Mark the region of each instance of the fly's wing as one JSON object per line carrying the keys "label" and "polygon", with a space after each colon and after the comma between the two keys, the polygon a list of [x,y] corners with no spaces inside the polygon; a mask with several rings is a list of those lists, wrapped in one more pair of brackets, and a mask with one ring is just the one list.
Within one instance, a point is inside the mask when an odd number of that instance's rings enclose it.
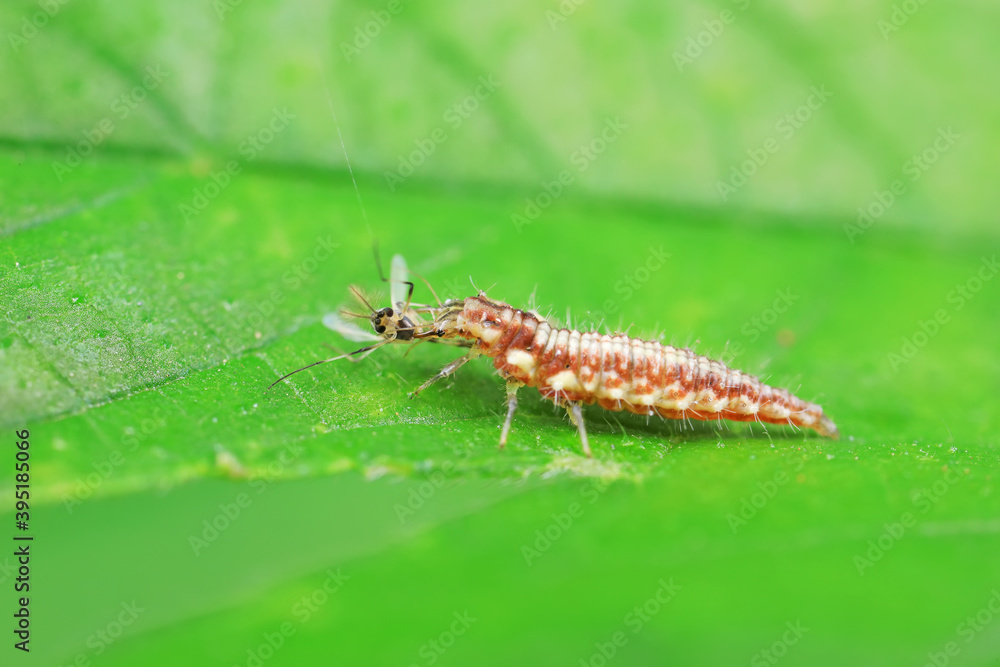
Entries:
{"label": "fly's wing", "polygon": [[329,313],[323,317],[322,323],[328,328],[336,332],[348,340],[355,342],[368,342],[381,340],[377,335],[361,328],[352,322],[346,320],[336,313]]}
{"label": "fly's wing", "polygon": [[390,295],[392,307],[398,312],[402,313],[407,302],[409,293],[409,285],[405,284],[409,281],[409,275],[406,262],[404,258],[401,254],[396,254],[391,258],[390,273]]}

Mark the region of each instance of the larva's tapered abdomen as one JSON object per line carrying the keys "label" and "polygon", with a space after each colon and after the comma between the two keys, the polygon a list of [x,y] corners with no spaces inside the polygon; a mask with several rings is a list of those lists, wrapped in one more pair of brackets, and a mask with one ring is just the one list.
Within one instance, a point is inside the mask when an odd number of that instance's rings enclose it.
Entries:
{"label": "larva's tapered abdomen", "polygon": [[838,437],[837,428],[817,404],[809,403],[783,389],[771,387],[751,376],[691,351],[620,335],[616,336],[554,328],[536,316],[504,304],[477,297],[468,299],[461,317],[474,338],[478,338],[481,351],[494,358],[494,365],[502,375],[537,389],[546,398],[561,404],[577,402],[598,404],[605,409],[676,419],[755,421],[811,428],[825,436]]}

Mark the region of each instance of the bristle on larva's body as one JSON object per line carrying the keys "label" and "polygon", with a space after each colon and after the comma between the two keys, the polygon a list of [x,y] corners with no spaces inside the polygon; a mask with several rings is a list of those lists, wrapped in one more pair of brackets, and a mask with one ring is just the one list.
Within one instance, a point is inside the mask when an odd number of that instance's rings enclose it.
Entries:
{"label": "bristle on larva's body", "polygon": [[768,386],[755,377],[688,350],[634,338],[556,328],[534,314],[479,296],[466,299],[454,325],[459,335],[475,341],[474,352],[492,357],[496,368],[510,385],[536,387],[544,398],[567,407],[596,403],[604,409],[674,419],[753,421],[813,428],[823,436],[838,437],[837,428],[818,405],[806,402],[783,389]]}

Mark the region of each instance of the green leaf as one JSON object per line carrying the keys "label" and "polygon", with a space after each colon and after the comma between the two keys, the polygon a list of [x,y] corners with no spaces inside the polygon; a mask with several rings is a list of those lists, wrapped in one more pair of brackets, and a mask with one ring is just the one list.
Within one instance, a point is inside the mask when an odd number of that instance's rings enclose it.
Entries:
{"label": "green leaf", "polygon": [[[8,431],[30,430],[32,562],[33,653],[44,663],[175,664],[195,654],[205,664],[612,664],[769,664],[787,653],[790,664],[915,664],[939,655],[985,665],[996,653],[999,420],[996,410],[1000,316],[990,174],[1000,139],[982,88],[987,17],[927,5],[882,39],[890,7],[814,9],[815,15],[739,4],[476,9],[452,5],[389,5],[153,4],[11,4],[0,10],[9,29],[0,128],[0,421]],[[505,411],[503,383],[481,359],[412,400],[406,395],[462,351],[439,345],[381,349],[358,363],[340,361],[308,369],[267,390],[280,375],[356,345],[323,326],[322,317],[348,302],[348,284],[380,290],[371,243],[400,254],[445,297],[489,295],[582,326],[595,323],[705,352],[822,404],[843,433],[838,442],[780,427],[685,424],[586,409],[593,459],[586,459],[566,415],[525,389],[506,450],[496,447]],[[13,525],[15,476],[0,477],[0,509]],[[880,58],[884,68],[855,65],[846,52]],[[951,30],[983,52],[951,48]],[[14,578],[9,556],[0,577]]]}

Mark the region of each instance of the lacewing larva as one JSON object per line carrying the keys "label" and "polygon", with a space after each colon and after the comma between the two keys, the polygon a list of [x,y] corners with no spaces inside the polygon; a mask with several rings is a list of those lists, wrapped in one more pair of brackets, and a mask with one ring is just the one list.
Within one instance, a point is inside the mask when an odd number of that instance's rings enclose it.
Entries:
{"label": "lacewing larva", "polygon": [[537,388],[542,397],[565,409],[578,430],[585,455],[592,456],[580,406],[595,403],[604,409],[672,419],[754,421],[810,428],[827,437],[838,438],[838,430],[819,405],[802,400],[785,389],[768,386],[757,378],[686,349],[679,349],[655,341],[554,327],[539,315],[487,297],[484,291],[465,299],[440,300],[425,280],[438,305],[412,304],[413,287],[403,258],[397,254],[392,261],[390,279],[392,306],[378,309],[371,305],[356,286],[350,289],[368,309],[368,314],[344,313],[353,318],[367,319],[374,333],[366,332],[333,314],[324,319],[326,325],[353,340],[376,341],[356,351],[316,362],[283,376],[271,386],[306,368],[331,361],[366,354],[388,343],[415,344],[429,340],[469,348],[468,352],[447,365],[411,393],[412,398],[436,382],[451,375],[469,361],[483,355],[493,359],[493,365],[507,384],[507,412],[500,438],[500,447],[505,445],[517,406],[517,391],[524,386]]}

